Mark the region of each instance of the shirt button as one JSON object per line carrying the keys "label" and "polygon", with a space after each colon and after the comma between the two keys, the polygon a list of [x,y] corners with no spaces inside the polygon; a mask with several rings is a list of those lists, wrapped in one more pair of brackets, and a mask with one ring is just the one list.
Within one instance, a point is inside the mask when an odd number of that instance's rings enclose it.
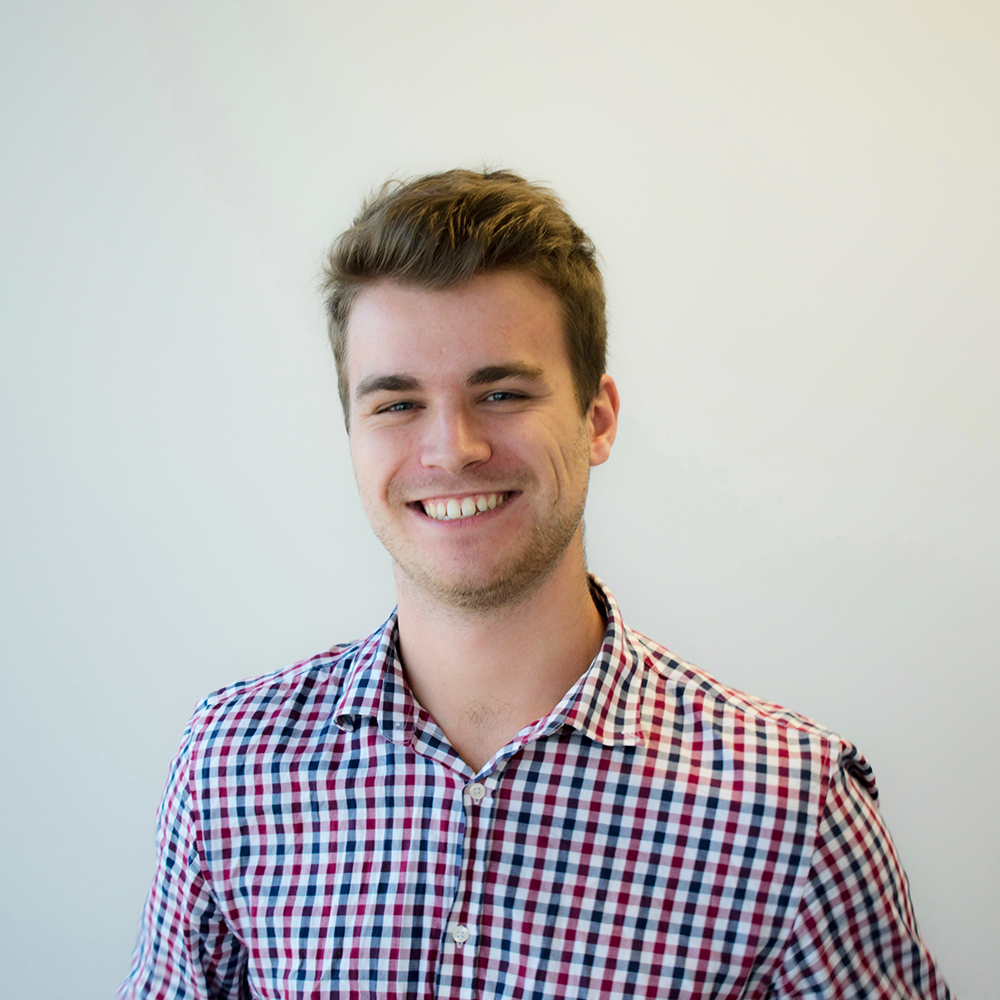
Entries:
{"label": "shirt button", "polygon": [[458,925],[452,932],[452,936],[455,942],[460,945],[469,939],[470,933],[467,927],[463,925]]}
{"label": "shirt button", "polygon": [[473,801],[478,802],[486,796],[486,789],[484,785],[478,782],[469,785],[468,790],[469,794]]}

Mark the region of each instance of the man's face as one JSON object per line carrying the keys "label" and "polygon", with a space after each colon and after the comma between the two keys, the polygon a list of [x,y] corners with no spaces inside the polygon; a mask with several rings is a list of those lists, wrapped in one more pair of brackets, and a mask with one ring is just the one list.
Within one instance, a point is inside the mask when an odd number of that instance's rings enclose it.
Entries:
{"label": "man's face", "polygon": [[347,349],[352,459],[363,505],[374,530],[396,562],[398,581],[450,604],[479,611],[510,604],[524,597],[557,565],[570,545],[582,545],[581,520],[591,465],[605,461],[613,439],[616,398],[608,405],[609,377],[587,415],[580,415],[566,350],[560,304],[551,289],[521,272],[500,272],[478,277],[458,288],[432,291],[385,281],[363,291],[352,306]]}

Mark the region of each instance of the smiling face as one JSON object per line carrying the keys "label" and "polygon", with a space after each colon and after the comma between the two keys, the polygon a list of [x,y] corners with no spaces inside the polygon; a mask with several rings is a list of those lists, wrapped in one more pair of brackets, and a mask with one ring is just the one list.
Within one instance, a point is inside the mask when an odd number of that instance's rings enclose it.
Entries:
{"label": "smiling face", "polygon": [[521,272],[496,272],[449,290],[428,290],[385,280],[363,291],[352,306],[347,339],[352,459],[363,505],[375,532],[395,560],[398,586],[412,588],[451,606],[484,611],[521,601],[554,572],[575,562],[583,569],[582,518],[590,467],[607,459],[614,433],[617,396],[609,376],[587,414],[580,415],[565,345],[561,308],[553,291]]}

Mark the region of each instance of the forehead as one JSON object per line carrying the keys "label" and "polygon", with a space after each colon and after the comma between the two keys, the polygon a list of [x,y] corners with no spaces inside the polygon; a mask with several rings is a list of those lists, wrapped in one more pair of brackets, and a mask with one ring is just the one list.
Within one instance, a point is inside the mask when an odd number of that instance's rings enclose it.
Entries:
{"label": "forehead", "polygon": [[499,272],[480,276],[461,286],[436,291],[392,281],[381,281],[361,291],[352,307],[347,332],[347,364],[350,384],[378,372],[405,372],[422,375],[454,371],[458,376],[485,365],[521,362],[544,368],[551,377],[558,377],[561,369],[569,370],[561,305],[552,289],[523,272]]}

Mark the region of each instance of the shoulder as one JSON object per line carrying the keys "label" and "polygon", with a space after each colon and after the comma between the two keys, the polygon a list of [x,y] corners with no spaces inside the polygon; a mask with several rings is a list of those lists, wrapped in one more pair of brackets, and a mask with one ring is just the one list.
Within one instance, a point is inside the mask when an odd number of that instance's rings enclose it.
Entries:
{"label": "shoulder", "polygon": [[676,748],[683,745],[685,754],[711,757],[716,768],[754,773],[768,787],[786,787],[788,782],[808,785],[817,800],[824,798],[834,772],[847,772],[873,801],[878,795],[872,770],[853,743],[803,714],[723,684],[706,671],[678,657],[649,637],[628,629],[628,639],[645,664],[642,704],[643,732],[648,745]]}
{"label": "shoulder", "polygon": [[340,644],[284,668],[231,684],[212,693],[197,706],[191,719],[185,741],[193,755],[250,744],[276,736],[279,743],[308,737],[310,733],[331,723],[339,697],[352,671],[362,655],[369,640]]}

